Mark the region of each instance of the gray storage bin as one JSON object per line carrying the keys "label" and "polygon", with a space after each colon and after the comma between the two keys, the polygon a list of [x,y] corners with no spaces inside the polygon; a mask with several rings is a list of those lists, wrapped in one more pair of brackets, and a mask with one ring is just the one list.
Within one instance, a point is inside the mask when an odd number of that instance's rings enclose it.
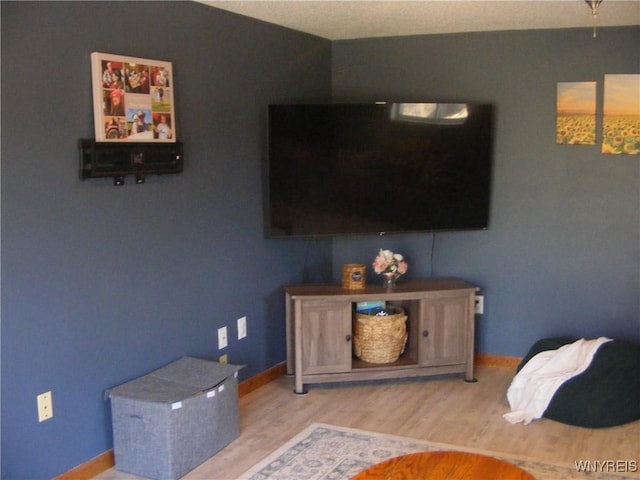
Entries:
{"label": "gray storage bin", "polygon": [[111,401],[116,469],[144,477],[172,480],[180,478],[211,457],[238,437],[240,433],[238,399],[238,371],[241,367],[189,357],[185,357],[149,374],[111,389],[108,394]]}

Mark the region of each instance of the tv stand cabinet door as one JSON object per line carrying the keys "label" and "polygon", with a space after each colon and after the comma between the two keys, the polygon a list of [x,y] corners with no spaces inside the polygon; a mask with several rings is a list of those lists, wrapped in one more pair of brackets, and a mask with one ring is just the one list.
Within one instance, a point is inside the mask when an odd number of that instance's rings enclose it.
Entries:
{"label": "tv stand cabinet door", "polygon": [[468,326],[469,312],[469,295],[451,296],[425,300],[421,302],[421,314],[419,348],[419,361],[422,366],[430,366],[464,364],[472,353],[468,348],[468,336],[474,331]]}
{"label": "tv stand cabinet door", "polygon": [[344,301],[318,300],[302,301],[301,336],[302,375],[306,375],[347,372],[351,370],[352,350],[352,307],[350,302]]}

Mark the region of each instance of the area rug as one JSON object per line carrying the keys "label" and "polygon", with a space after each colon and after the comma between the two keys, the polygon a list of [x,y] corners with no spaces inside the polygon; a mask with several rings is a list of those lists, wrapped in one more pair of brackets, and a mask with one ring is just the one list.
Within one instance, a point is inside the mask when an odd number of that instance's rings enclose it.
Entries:
{"label": "area rug", "polygon": [[241,480],[347,480],[369,467],[392,457],[420,451],[433,451],[454,450],[488,455],[511,463],[529,472],[538,480],[617,480],[638,479],[635,473],[631,476],[611,472],[620,470],[637,471],[635,463],[614,465],[593,461],[587,461],[571,466],[546,463],[541,461],[475,449],[371,432],[325,424],[314,423],[308,427],[262,461],[241,476]]}

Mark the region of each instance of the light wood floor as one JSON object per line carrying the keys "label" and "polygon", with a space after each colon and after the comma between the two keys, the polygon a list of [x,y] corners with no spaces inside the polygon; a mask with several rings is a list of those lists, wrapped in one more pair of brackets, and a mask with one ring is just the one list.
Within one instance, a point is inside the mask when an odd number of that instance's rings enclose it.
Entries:
{"label": "light wood floor", "polygon": [[[293,379],[285,376],[240,398],[241,436],[222,451],[186,476],[189,480],[233,480],[311,423],[318,422],[506,453],[563,463],[573,467],[576,460],[633,460],[640,464],[640,420],[624,426],[602,429],[590,429],[574,427],[543,419],[526,426],[509,424],[501,415],[509,410],[505,395],[514,371],[487,367],[476,367],[477,383],[465,383],[461,378],[431,379],[399,383],[365,384],[342,386],[310,386],[308,396],[293,395]],[[102,480],[126,480],[139,478],[112,469],[94,478]]]}

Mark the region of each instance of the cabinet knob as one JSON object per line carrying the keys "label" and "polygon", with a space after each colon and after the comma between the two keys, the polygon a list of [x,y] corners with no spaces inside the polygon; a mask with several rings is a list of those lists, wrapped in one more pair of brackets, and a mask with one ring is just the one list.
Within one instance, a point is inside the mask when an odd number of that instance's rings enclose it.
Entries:
{"label": "cabinet knob", "polygon": [[352,337],[350,334],[347,334],[345,338],[346,341],[349,342],[351,341]]}
{"label": "cabinet knob", "polygon": [[428,337],[429,333],[428,330],[424,330],[422,333],[423,338],[424,337]]}

